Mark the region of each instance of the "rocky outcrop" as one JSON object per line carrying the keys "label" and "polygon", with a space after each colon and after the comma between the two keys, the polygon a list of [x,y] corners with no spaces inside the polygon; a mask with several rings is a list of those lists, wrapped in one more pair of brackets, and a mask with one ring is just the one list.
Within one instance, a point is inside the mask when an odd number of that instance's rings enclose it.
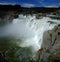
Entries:
{"label": "rocky outcrop", "polygon": [[43,52],[40,54],[39,53],[40,59],[38,59],[42,62],[51,62],[49,61],[54,62],[56,62],[54,61],[60,62],[60,26],[54,26],[56,27],[52,30],[50,30],[44,33],[42,47],[43,48],[38,51],[42,52],[41,51]]}
{"label": "rocky outcrop", "polygon": [[0,11],[3,10],[3,11],[14,10],[18,10],[22,7],[21,6],[17,4],[15,5],[0,5]]}
{"label": "rocky outcrop", "polygon": [[[21,8],[20,5],[0,5],[0,24],[4,24],[10,22],[12,22],[13,19],[18,18],[18,16],[20,13],[21,12],[20,9]],[[20,11],[20,12],[19,13],[19,11]]]}
{"label": "rocky outcrop", "polygon": [[8,23],[13,21],[13,19],[18,18],[18,15],[12,14],[7,15],[9,14],[7,14],[0,17],[0,25]]}

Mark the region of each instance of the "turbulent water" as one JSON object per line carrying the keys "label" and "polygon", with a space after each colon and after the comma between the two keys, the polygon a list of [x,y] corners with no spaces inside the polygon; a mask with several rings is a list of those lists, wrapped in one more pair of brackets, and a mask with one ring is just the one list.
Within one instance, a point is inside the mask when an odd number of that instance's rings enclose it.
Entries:
{"label": "turbulent water", "polygon": [[[28,16],[20,14],[18,18],[14,19],[12,23],[9,23],[5,25],[0,27],[0,37],[8,37],[8,36],[22,39],[22,42],[20,43],[16,43],[21,47],[28,47],[32,46],[33,51],[36,51],[41,48],[41,47],[43,40],[43,35],[45,31],[52,30],[55,26],[59,24],[60,22],[59,20],[55,20],[48,17],[44,17],[40,19],[36,19],[35,15],[31,16],[32,15],[28,15]],[[51,22],[52,22],[52,23],[51,24]]]}

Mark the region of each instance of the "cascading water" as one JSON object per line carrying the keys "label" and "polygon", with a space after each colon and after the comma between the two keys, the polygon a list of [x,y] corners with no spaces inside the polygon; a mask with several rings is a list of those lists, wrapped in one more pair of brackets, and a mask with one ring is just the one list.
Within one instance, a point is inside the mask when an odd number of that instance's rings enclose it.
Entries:
{"label": "cascading water", "polygon": [[[0,27],[0,37],[12,36],[17,38],[21,38],[23,41],[20,43],[17,42],[18,45],[22,47],[28,47],[32,46],[33,51],[36,51],[41,48],[41,47],[43,40],[43,35],[45,31],[52,30],[56,25],[60,23],[60,21],[58,20],[54,20],[48,17],[44,17],[41,19],[36,19],[35,15],[33,16],[30,15],[26,16],[20,14],[19,17],[20,18],[14,19],[12,23],[9,23],[4,26]],[[56,23],[51,24],[47,21],[54,22]]]}

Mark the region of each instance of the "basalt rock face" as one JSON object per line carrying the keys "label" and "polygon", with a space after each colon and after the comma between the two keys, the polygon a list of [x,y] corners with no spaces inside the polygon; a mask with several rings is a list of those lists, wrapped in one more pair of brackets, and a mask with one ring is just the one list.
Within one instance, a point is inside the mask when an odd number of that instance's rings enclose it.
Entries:
{"label": "basalt rock face", "polygon": [[16,4],[17,5],[0,5],[0,11],[3,10],[3,11],[12,10],[18,10],[22,7],[21,6]]}
{"label": "basalt rock face", "polygon": [[13,21],[13,19],[18,18],[18,15],[10,14],[8,14],[10,15],[6,14],[0,17],[0,24],[3,24],[8,23]]}
{"label": "basalt rock face", "polygon": [[20,15],[19,10],[21,12],[19,9],[21,8],[20,5],[0,5],[0,24],[4,24],[7,23],[12,22],[13,19],[18,18],[19,13]]}
{"label": "basalt rock face", "polygon": [[42,47],[42,54],[40,54],[40,59],[45,62],[51,62],[49,61],[54,62],[56,62],[54,61],[60,62],[60,26],[54,26],[56,27],[52,30],[50,30],[44,33]]}

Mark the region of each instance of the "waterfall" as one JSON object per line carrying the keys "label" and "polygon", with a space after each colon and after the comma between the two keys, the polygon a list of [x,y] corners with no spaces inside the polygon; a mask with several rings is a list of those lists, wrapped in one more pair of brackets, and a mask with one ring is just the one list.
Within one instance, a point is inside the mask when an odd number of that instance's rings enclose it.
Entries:
{"label": "waterfall", "polygon": [[[19,17],[13,20],[12,23],[7,24],[1,27],[0,28],[0,37],[13,36],[19,38],[21,38],[23,40],[22,43],[18,43],[19,46],[24,47],[28,47],[32,46],[32,48],[35,52],[36,51],[41,48],[41,47],[43,40],[43,35],[45,31],[52,30],[55,26],[59,24],[60,22],[59,20],[55,20],[48,17],[44,17],[40,19],[36,19],[35,15],[31,16],[32,15],[28,15],[28,16],[20,14]],[[49,22],[54,22],[52,24]]]}

